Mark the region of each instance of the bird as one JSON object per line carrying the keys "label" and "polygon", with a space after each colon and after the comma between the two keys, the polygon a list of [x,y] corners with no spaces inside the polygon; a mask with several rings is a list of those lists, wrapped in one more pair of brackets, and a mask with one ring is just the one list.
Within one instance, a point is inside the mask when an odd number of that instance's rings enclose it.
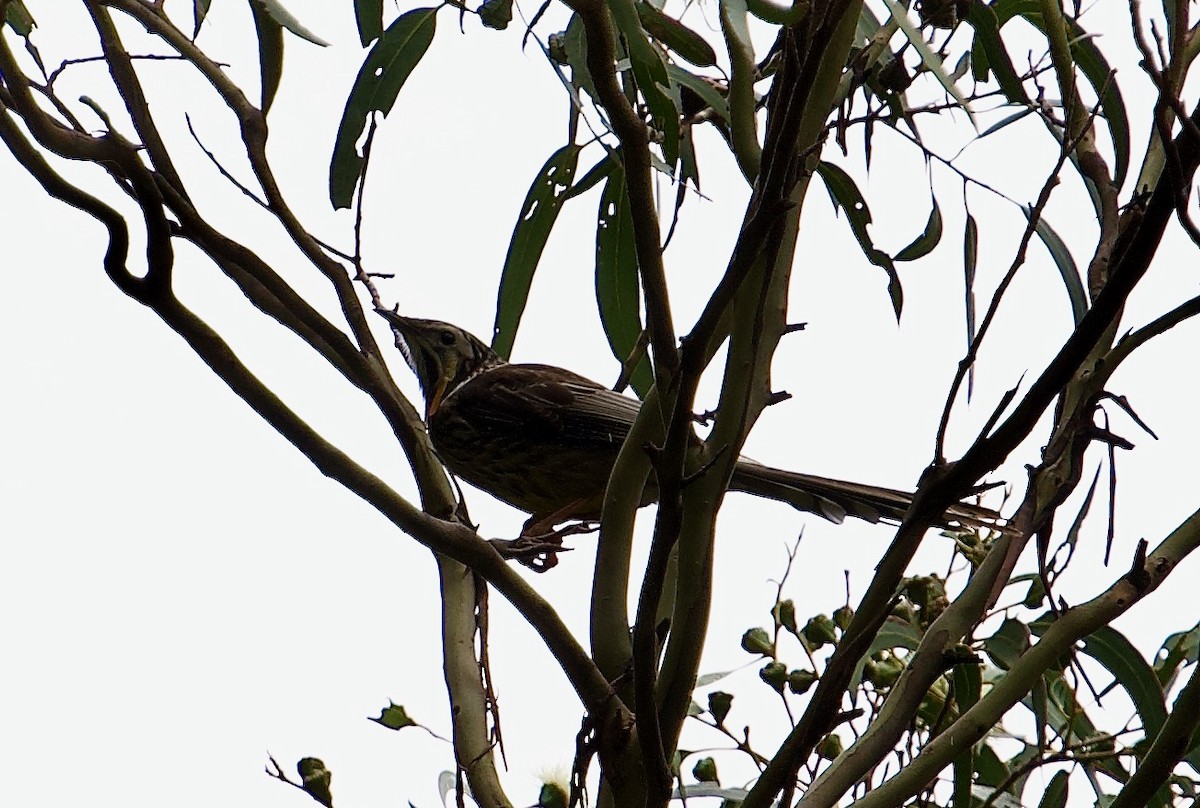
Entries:
{"label": "bird", "polygon": [[[393,310],[378,309],[399,336],[398,344],[423,393],[427,428],[435,452],[451,473],[530,515],[521,535],[530,537],[570,520],[599,520],[607,484],[619,451],[638,414],[640,402],[564,368],[541,364],[509,363],[471,332],[443,321],[402,316]],[[900,522],[914,497],[905,491],[778,469],[740,456],[736,463],[728,489],[781,501],[839,524],[848,516],[872,522]],[[968,529],[994,525],[1000,517],[995,510],[969,503],[956,503],[941,515],[939,527]],[[639,503],[643,507],[657,501],[657,487],[651,474]]]}

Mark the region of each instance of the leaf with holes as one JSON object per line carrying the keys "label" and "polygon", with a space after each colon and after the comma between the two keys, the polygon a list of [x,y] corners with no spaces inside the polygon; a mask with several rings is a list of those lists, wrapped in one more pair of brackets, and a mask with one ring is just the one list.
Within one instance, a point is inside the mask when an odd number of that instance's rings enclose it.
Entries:
{"label": "leaf with holes", "polygon": [[527,193],[517,222],[513,230],[500,281],[492,347],[506,359],[510,354],[522,314],[526,305],[533,278],[546,243],[568,191],[572,186],[581,147],[572,144],[559,149],[550,157],[539,171]]}
{"label": "leaf with holes", "polygon": [[833,164],[822,161],[817,168],[836,209],[844,210],[852,231],[864,254],[870,262],[884,269],[889,279],[889,293],[896,318],[900,319],[903,303],[903,294],[898,275],[891,256],[876,247],[867,231],[872,219],[869,209],[855,182],[845,171]]}
{"label": "leaf with holes", "polygon": [[357,150],[357,144],[372,114],[378,112],[387,115],[394,104],[400,90],[431,44],[436,28],[437,6],[410,11],[396,19],[382,35],[368,54],[351,89],[337,134],[330,166],[330,199],[335,208],[349,207],[364,166],[364,160]]}

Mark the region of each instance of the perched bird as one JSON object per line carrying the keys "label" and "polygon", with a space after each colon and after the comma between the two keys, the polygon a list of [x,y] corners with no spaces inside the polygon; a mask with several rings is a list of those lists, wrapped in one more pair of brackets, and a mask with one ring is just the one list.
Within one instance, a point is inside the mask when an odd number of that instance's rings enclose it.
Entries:
{"label": "perched bird", "polygon": [[[508,363],[474,335],[454,325],[440,321],[403,317],[393,311],[377,310],[400,334],[403,352],[421,387],[426,403],[426,419],[432,443],[441,460],[454,474],[531,515],[522,535],[550,529],[569,520],[598,520],[606,486],[619,450],[638,413],[640,403],[565,369],[549,365]],[[840,524],[847,515],[873,522],[901,520],[913,497],[902,491],[782,470],[739,458],[729,488],[777,500]],[[942,514],[941,525],[979,526],[996,522],[998,513],[980,506],[959,502]],[[641,498],[642,506],[656,501],[657,489],[652,475]]]}

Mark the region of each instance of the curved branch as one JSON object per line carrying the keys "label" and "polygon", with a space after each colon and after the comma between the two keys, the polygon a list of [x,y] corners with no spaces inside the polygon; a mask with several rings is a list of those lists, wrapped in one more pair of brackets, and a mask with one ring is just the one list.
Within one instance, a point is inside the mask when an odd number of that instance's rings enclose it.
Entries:
{"label": "curved branch", "polygon": [[118,9],[137,21],[148,32],[161,38],[199,70],[237,118],[248,159],[272,212],[307,259],[322,272],[332,285],[356,342],[364,352],[377,357],[383,356],[371,331],[350,277],[341,264],[331,258],[301,224],[284,199],[266,156],[267,124],[265,117],[226,74],[158,9],[135,0],[91,0],[105,6]]}

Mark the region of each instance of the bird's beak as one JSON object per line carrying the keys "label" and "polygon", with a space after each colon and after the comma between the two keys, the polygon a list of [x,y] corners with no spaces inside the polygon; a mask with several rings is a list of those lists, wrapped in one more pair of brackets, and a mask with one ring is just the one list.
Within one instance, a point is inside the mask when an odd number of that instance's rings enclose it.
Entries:
{"label": "bird's beak", "polygon": [[422,330],[420,322],[400,315],[394,311],[377,307],[375,311],[400,333],[400,347],[406,361],[410,368],[424,387],[431,376],[436,376],[432,389],[425,390],[426,406],[426,421],[434,414],[445,394],[453,368],[447,367],[444,362],[429,354],[428,350],[422,347],[425,343],[421,338]]}
{"label": "bird's beak", "polygon": [[404,317],[393,311],[381,308],[375,308],[376,312],[389,322],[392,327],[400,332],[400,349],[411,370],[420,378],[421,371],[417,363],[417,358],[414,351],[418,348],[414,336],[416,329],[414,323],[408,318]]}
{"label": "bird's beak", "polygon": [[403,330],[411,327],[409,319],[402,316],[396,312],[385,308],[376,308],[375,311],[394,326]]}

